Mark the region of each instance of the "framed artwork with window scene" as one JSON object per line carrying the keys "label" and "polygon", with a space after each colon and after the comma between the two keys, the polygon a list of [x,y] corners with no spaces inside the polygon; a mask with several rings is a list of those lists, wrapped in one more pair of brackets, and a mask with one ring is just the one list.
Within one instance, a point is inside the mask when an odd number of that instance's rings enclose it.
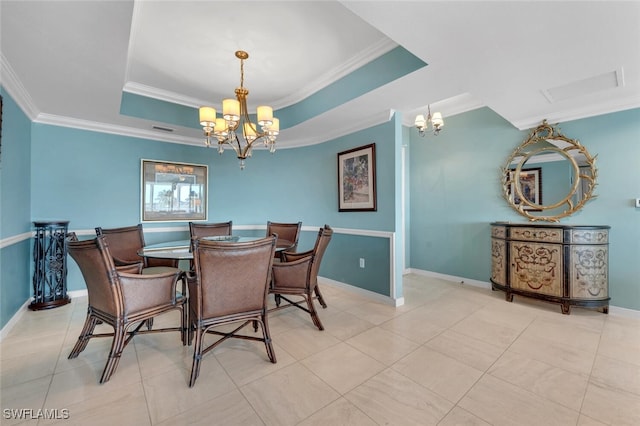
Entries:
{"label": "framed artwork with window scene", "polygon": [[141,159],[141,218],[143,222],[194,221],[207,220],[208,169],[206,165],[149,160]]}

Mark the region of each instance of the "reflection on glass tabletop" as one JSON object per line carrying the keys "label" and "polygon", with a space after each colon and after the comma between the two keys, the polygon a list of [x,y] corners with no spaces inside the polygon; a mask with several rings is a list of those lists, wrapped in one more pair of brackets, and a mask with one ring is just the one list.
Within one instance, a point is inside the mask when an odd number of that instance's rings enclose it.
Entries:
{"label": "reflection on glass tabletop", "polygon": [[[186,239],[187,240],[179,240],[164,242],[148,245],[138,251],[138,255],[146,257],[177,259],[192,259],[193,256],[190,250],[190,240]],[[246,236],[230,236],[220,236],[202,237],[203,240],[233,242],[248,242],[261,239],[266,237]],[[281,250],[279,247],[275,250]]]}

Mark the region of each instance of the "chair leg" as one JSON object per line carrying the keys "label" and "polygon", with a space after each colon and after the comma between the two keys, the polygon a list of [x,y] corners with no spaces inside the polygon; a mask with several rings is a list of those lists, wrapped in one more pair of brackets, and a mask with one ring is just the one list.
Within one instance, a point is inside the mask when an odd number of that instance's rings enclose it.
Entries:
{"label": "chair leg", "polygon": [[281,298],[280,294],[274,294],[274,296],[275,302],[277,307],[279,307],[281,303]]}
{"label": "chair leg", "polygon": [[181,336],[183,347],[191,343],[190,338],[189,325],[188,310],[187,306],[183,303],[181,311]]}
{"label": "chair leg", "polygon": [[114,332],[114,336],[107,362],[100,381],[100,384],[107,382],[115,371],[118,365],[125,345],[126,335],[127,334],[126,329],[122,323],[116,324]]}
{"label": "chair leg", "polygon": [[200,363],[202,356],[203,332],[202,328],[200,326],[196,326],[195,333],[194,353],[192,365],[190,378],[189,387],[193,387],[198,376],[199,375]]}
{"label": "chair leg", "polygon": [[[261,323],[263,331],[263,336],[266,348],[267,354],[271,362],[275,364],[277,361],[274,349],[273,349],[268,323],[267,315],[266,313],[261,316]],[[256,324],[259,321],[255,321]]]}
{"label": "chair leg", "polygon": [[327,307],[327,305],[321,293],[318,285],[316,285],[314,291],[319,302],[324,309],[328,308]]}
{"label": "chair leg", "polygon": [[192,311],[188,305],[185,305],[185,308],[188,309],[187,319],[187,333],[188,345],[191,346],[193,342],[194,335],[196,328],[196,324],[192,322],[192,318],[196,317],[194,312]]}
{"label": "chair leg", "polygon": [[315,309],[315,307],[313,301],[313,297],[310,291],[309,293],[304,296],[305,300],[306,300],[309,312],[311,315],[313,322],[318,328],[320,330],[324,330],[324,328]]}
{"label": "chair leg", "polygon": [[100,322],[96,317],[89,313],[88,313],[86,318],[85,323],[76,343],[68,357],[70,359],[76,358],[86,347],[92,335],[96,325]]}
{"label": "chair leg", "polygon": [[154,320],[154,319],[153,317],[146,320],[147,330],[151,331],[153,326]]}

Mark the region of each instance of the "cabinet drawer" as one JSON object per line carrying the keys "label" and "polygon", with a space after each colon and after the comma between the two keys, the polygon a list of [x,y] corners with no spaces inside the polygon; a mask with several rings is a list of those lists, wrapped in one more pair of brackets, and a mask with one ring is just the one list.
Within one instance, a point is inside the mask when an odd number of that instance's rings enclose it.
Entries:
{"label": "cabinet drawer", "polygon": [[503,226],[492,226],[491,229],[491,237],[496,238],[502,238],[502,239],[506,238],[506,228]]}
{"label": "cabinet drawer", "polygon": [[575,230],[571,230],[571,243],[576,244],[608,244],[608,230],[604,229],[586,230],[573,229]]}
{"label": "cabinet drawer", "polygon": [[563,243],[563,233],[562,229],[534,227],[512,227],[510,238],[520,240],[542,242],[559,243]]}

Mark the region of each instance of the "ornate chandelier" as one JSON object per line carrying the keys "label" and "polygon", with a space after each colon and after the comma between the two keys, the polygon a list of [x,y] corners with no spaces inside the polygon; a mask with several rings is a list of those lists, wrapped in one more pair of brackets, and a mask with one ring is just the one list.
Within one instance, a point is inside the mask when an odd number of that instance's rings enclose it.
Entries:
{"label": "ornate chandelier", "polygon": [[269,106],[257,106],[257,122],[260,128],[252,122],[248,114],[247,103],[248,89],[244,88],[244,61],[250,56],[244,51],[236,51],[235,55],[240,61],[240,69],[241,75],[240,86],[235,89],[236,99],[224,99],[222,118],[217,118],[215,108],[206,106],[200,107],[199,112],[200,123],[203,127],[205,137],[205,146],[211,146],[212,136],[217,140],[218,152],[222,156],[225,144],[233,148],[240,162],[240,168],[245,169],[245,159],[252,156],[253,143],[261,139],[272,154],[275,152],[275,143],[279,130],[279,120],[273,116],[273,109]]}
{"label": "ornate chandelier", "polygon": [[431,130],[434,135],[437,136],[444,126],[444,123],[441,112],[434,112],[432,116],[430,109],[430,105],[429,104],[427,117],[425,120],[425,116],[421,114],[417,115],[415,121],[415,125],[418,130],[420,136],[424,137],[428,129],[429,131],[429,125],[431,125]]}

